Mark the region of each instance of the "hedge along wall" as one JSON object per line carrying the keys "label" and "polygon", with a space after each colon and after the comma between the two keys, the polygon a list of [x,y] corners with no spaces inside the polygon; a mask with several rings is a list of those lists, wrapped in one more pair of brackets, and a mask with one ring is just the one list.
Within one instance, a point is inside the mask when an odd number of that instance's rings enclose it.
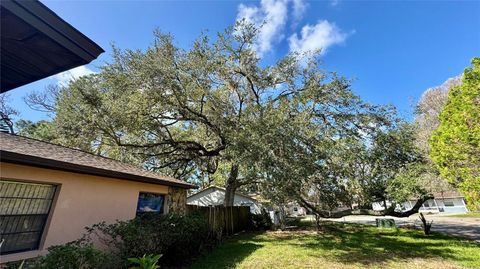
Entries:
{"label": "hedge along wall", "polygon": [[187,213],[199,213],[204,215],[208,222],[210,232],[216,233],[220,233],[224,235],[230,235],[242,231],[249,229],[251,226],[251,218],[250,207],[246,206],[231,206],[233,207],[217,206],[205,207],[193,205],[187,205]]}

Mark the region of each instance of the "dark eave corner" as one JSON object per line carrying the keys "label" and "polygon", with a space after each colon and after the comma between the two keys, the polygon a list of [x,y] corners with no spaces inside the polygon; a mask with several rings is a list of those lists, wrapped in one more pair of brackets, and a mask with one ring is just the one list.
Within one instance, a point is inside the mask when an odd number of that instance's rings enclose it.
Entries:
{"label": "dark eave corner", "polygon": [[0,89],[2,93],[46,77],[89,63],[98,57],[104,50],[94,42],[61,18],[40,2],[36,0],[0,0],[1,34],[1,84]]}

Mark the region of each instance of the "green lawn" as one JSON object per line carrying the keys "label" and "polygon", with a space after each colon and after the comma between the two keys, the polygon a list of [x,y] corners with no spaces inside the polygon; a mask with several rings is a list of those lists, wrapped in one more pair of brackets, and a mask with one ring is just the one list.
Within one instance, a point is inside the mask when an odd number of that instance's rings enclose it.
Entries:
{"label": "green lawn", "polygon": [[201,258],[188,268],[192,269],[250,268],[326,268],[330,269],[341,268],[439,268],[445,269],[452,268],[480,268],[480,245],[474,242],[440,234],[425,236],[421,231],[400,229],[378,229],[374,227],[351,224],[343,224],[325,223],[320,233],[310,230],[281,232],[247,233],[233,237],[207,255]]}

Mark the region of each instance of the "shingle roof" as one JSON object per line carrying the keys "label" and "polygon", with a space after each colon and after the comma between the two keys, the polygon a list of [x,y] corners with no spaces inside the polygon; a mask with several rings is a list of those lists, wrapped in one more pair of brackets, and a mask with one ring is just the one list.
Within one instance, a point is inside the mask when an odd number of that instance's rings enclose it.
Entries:
{"label": "shingle roof", "polygon": [[151,172],[141,168],[112,159],[95,155],[79,150],[20,136],[3,133],[0,132],[0,161],[5,162],[16,163],[67,171],[96,175],[122,179],[136,181],[187,188],[195,187],[183,181]]}
{"label": "shingle roof", "polygon": [[457,191],[446,191],[444,192],[438,192],[433,194],[436,199],[447,198],[452,198],[465,197],[462,194]]}

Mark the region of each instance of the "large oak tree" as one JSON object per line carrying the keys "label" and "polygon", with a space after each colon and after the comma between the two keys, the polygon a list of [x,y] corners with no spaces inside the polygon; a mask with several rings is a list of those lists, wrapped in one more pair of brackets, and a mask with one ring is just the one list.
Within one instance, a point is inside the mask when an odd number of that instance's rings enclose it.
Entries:
{"label": "large oak tree", "polygon": [[[63,144],[139,165],[191,181],[213,180],[224,183],[226,188],[225,205],[232,205],[235,191],[240,188],[255,185],[274,201],[294,199],[309,205],[320,213],[329,210],[339,204],[368,203],[374,200],[385,201],[388,180],[409,164],[415,162],[415,157],[409,155],[410,144],[398,137],[396,116],[392,108],[369,105],[353,94],[349,80],[321,69],[315,53],[303,55],[292,53],[272,64],[263,63],[252,49],[258,30],[246,22],[240,22],[211,41],[207,35],[201,35],[188,50],[177,47],[171,35],[157,31],[152,45],[144,51],[114,49],[112,61],[103,66],[99,73],[80,78],[61,88],[53,90],[53,97],[48,98],[39,94],[27,99],[32,107],[43,108],[54,112],[55,141]],[[318,203],[313,203],[311,194],[317,194]],[[408,154],[395,150],[399,144]],[[426,196],[417,197],[423,201]]]}

